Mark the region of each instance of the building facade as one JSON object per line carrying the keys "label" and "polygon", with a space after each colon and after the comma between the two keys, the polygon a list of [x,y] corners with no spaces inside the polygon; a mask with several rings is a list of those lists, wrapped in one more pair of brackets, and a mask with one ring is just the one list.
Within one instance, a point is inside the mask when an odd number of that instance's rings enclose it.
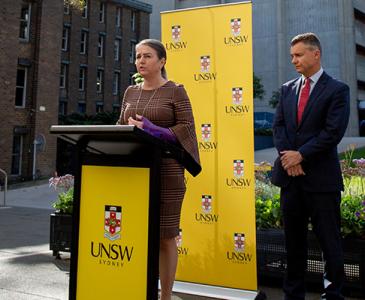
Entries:
{"label": "building facade", "polygon": [[131,82],[131,77],[135,72],[134,60],[135,56],[135,46],[137,42],[149,36],[149,15],[152,9],[150,5],[138,1],[114,0],[105,1],[89,0],[82,10],[68,8],[67,4],[64,10],[62,43],[61,47],[60,88],[59,101],[60,105],[59,112],[65,115],[75,112],[91,115],[105,111],[119,111],[121,98],[125,89]]}
{"label": "building facade", "polygon": [[103,111],[119,111],[121,95],[130,82],[130,75],[134,73],[134,45],[141,39],[149,36],[149,17],[151,6],[140,1],[124,0],[88,0],[84,8],[71,7],[65,0],[3,0],[0,15],[0,38],[2,42],[0,48],[0,88],[1,92],[0,105],[0,168],[6,171],[10,181],[26,180],[51,176],[56,170],[56,138],[48,133],[50,126],[58,123],[59,114],[70,114],[74,112],[93,114]]}
{"label": "building facade", "polygon": [[[290,40],[294,35],[304,32],[315,32],[320,37],[323,50],[322,62],[325,70],[332,76],[345,82],[350,86],[351,98],[351,116],[346,136],[359,136],[359,123],[365,119],[365,1],[361,0],[301,0],[297,1],[285,0],[252,0],[253,6],[253,58],[255,74],[260,78],[265,90],[264,100],[255,100],[255,112],[274,112],[273,108],[269,105],[273,92],[277,91],[283,83],[298,75],[290,63]],[[153,5],[150,32],[151,37],[160,38],[160,18],[159,11],[164,11],[210,5],[226,4],[242,1],[196,0],[144,0]]]}

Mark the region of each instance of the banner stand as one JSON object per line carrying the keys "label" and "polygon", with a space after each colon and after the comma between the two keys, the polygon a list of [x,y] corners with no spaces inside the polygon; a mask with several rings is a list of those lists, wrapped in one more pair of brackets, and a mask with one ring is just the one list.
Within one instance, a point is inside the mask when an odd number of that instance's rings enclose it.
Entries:
{"label": "banner stand", "polygon": [[254,156],[253,111],[252,18],[252,1],[192,8],[161,12],[161,37],[167,51],[167,73],[173,81],[183,84],[190,98],[194,114],[202,172],[197,178],[192,179],[190,175],[186,174],[187,190],[182,210],[179,234],[177,238],[178,254],[178,263],[174,291],[223,299],[262,299],[263,294],[257,291],[257,277]]}

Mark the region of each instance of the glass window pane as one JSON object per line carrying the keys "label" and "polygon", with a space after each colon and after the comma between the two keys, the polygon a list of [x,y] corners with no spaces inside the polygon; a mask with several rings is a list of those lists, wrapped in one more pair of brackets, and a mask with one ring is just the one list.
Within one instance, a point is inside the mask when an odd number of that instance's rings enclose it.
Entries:
{"label": "glass window pane", "polygon": [[17,72],[16,85],[19,86],[24,86],[25,82],[25,69],[18,69]]}

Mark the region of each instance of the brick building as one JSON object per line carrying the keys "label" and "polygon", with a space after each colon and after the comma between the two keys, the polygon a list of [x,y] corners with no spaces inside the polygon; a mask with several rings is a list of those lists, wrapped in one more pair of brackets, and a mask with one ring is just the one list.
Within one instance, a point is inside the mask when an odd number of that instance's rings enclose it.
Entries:
{"label": "brick building", "polygon": [[0,72],[0,168],[6,171],[12,181],[51,176],[56,169],[56,138],[48,134],[50,125],[57,124],[59,114],[69,114],[73,112],[92,114],[102,111],[117,111],[122,93],[130,81],[130,76],[134,71],[134,45],[149,34],[149,16],[153,7],[140,1],[124,0],[88,0],[83,10],[71,7],[62,0],[3,0],[0,12],[0,61],[1,65]]}
{"label": "brick building", "polygon": [[130,76],[135,72],[134,61],[134,47],[138,41],[149,36],[149,15],[152,10],[151,6],[138,1],[112,0],[103,2],[96,0],[89,0],[84,10],[70,9],[66,5],[64,10],[61,58],[61,72],[59,101],[61,114],[67,114],[74,112],[93,114],[103,111],[119,110],[121,94],[130,83]]}

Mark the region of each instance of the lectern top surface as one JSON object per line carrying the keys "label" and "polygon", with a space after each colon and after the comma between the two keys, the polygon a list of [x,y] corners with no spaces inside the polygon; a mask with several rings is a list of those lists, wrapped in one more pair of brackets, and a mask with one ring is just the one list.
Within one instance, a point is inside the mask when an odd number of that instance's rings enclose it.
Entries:
{"label": "lectern top surface", "polygon": [[53,125],[50,129],[51,134],[52,133],[85,133],[99,133],[104,132],[102,133],[121,132],[131,132],[135,130],[135,126],[133,125]]}

